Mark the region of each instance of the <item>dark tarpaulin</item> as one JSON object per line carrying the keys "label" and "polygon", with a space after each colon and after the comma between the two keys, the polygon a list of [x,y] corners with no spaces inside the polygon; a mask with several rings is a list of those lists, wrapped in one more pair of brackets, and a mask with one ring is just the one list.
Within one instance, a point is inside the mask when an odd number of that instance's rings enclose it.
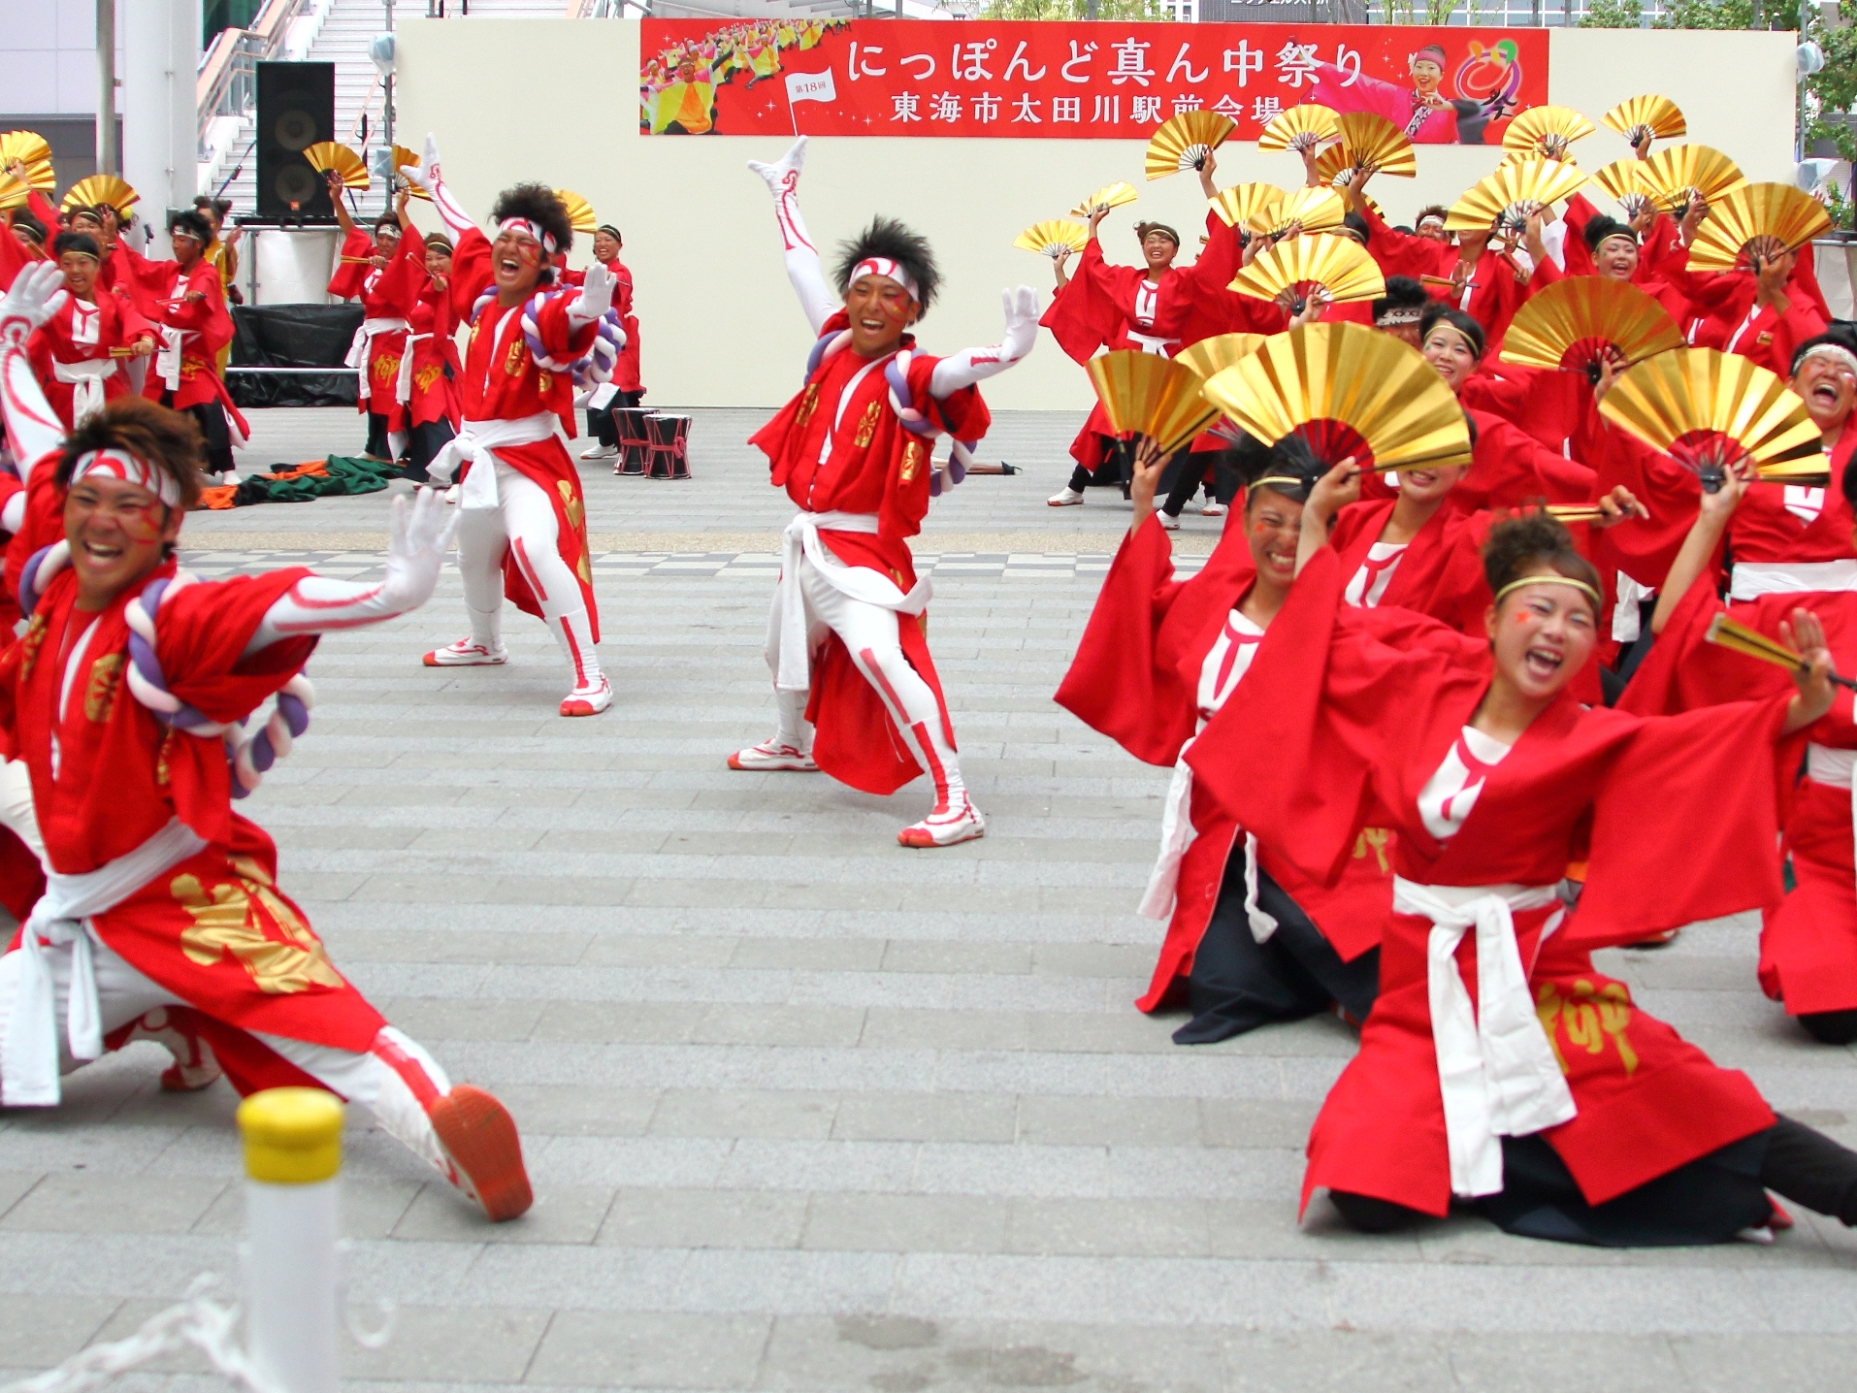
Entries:
{"label": "dark tarpaulin", "polygon": [[[355,406],[359,397],[356,371],[343,365],[355,333],[362,323],[363,311],[359,304],[289,304],[265,306],[238,306],[230,308],[235,331],[226,379],[233,402],[241,408]],[[302,367],[329,368],[327,373],[240,372],[241,367]]]}

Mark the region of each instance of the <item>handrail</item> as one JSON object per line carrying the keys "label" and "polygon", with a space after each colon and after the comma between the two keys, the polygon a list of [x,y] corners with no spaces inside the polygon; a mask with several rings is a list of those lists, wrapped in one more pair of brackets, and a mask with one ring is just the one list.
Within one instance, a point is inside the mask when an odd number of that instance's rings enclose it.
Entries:
{"label": "handrail", "polygon": [[271,59],[282,49],[291,23],[314,0],[267,0],[248,28],[229,28],[218,32],[203,58],[196,81],[198,133],[203,143],[212,122],[220,116],[242,114],[255,104],[255,63]]}

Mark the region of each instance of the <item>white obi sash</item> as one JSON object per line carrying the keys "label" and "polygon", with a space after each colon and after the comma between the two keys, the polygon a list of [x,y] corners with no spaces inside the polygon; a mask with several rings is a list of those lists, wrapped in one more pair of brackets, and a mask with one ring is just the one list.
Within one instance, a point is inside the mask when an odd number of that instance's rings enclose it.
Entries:
{"label": "white obi sash", "polygon": [[[1137,912],[1142,916],[1159,921],[1169,921],[1176,906],[1179,871],[1185,852],[1199,836],[1191,818],[1193,774],[1186,757],[1197,736],[1187,739],[1177,759],[1163,809],[1159,852]],[[1246,858],[1244,908],[1253,939],[1260,944],[1269,941],[1279,926],[1277,919],[1259,907],[1258,841],[1252,833],[1240,829]]]}
{"label": "white obi sash", "polygon": [[105,399],[103,381],[116,373],[117,367],[116,361],[107,357],[69,363],[53,360],[54,380],[74,387],[72,417],[74,426],[102,409]]}
{"label": "white obi sash", "polygon": [[1770,594],[1794,594],[1857,591],[1857,559],[1847,558],[1822,562],[1737,562],[1733,569],[1730,591],[1731,600],[1746,601]]}
{"label": "white obi sash", "polygon": [[161,874],[200,851],[208,843],[176,818],[138,847],[89,873],[68,875],[48,871],[47,886],[21,931],[20,962],[4,1040],[0,1040],[0,1100],[9,1106],[56,1106],[61,1098],[55,983],[48,956],[59,948],[71,953],[66,1032],[71,1054],[77,1060],[94,1060],[103,1054],[102,1014],[97,992],[89,917],[116,906]]}
{"label": "white obi sash", "polygon": [[[1394,876],[1393,910],[1432,921],[1427,958],[1430,1015],[1446,1126],[1452,1193],[1467,1197],[1495,1194],[1504,1187],[1500,1136],[1526,1136],[1574,1118],[1574,1100],[1538,1016],[1519,953],[1512,913],[1546,907],[1558,899],[1555,885],[1425,886]],[[1472,927],[1477,937],[1478,1001],[1474,1008],[1453,955]]]}
{"label": "white obi sash", "polygon": [[932,586],[928,577],[920,577],[906,594],[888,577],[868,567],[843,565],[820,540],[819,530],[876,535],[880,526],[876,515],[829,511],[821,513],[800,512],[788,525],[782,537],[782,564],[776,592],[779,620],[779,651],[775,685],[778,690],[797,692],[809,690],[811,683],[810,651],[800,568],[802,560],[809,561],[825,583],[849,598],[909,616],[919,616],[932,598]]}
{"label": "white obi sash", "polygon": [[467,460],[479,465],[466,475],[459,504],[463,509],[492,509],[501,506],[495,472],[497,448],[540,442],[559,433],[559,418],[552,412],[545,411],[531,416],[509,420],[463,421],[459,433],[443,447],[428,467],[428,474],[441,484],[450,481],[458,467]]}
{"label": "white obi sash", "polygon": [[183,344],[190,332],[165,325],[156,325],[161,342],[154,359],[153,369],[168,391],[177,391],[180,387]]}
{"label": "white obi sash", "polygon": [[370,394],[369,367],[374,339],[386,334],[410,330],[410,324],[406,319],[395,317],[368,317],[357,329],[343,364],[357,369],[360,392],[364,402]]}
{"label": "white obi sash", "polygon": [[413,372],[414,346],[417,342],[429,340],[434,336],[430,333],[416,334],[409,333],[401,359],[395,385],[395,400],[402,405],[410,404]]}

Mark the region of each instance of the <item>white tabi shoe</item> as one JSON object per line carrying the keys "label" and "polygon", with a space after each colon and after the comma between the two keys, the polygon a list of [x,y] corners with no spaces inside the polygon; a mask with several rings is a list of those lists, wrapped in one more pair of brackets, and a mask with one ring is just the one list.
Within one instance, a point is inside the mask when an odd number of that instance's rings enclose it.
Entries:
{"label": "white tabi shoe", "polygon": [[898,833],[899,845],[920,849],[949,846],[985,836],[986,820],[965,794],[960,794],[958,802],[949,807],[935,811],[918,823],[903,829]]}
{"label": "white tabi shoe", "polygon": [[617,456],[619,452],[616,445],[597,444],[580,455],[580,459],[584,461],[595,461],[611,459]]}
{"label": "white tabi shoe", "polygon": [[1228,510],[1226,505],[1213,501],[1205,504],[1200,511],[1203,517],[1221,517],[1226,515]]}
{"label": "white tabi shoe", "polygon": [[1064,507],[1081,505],[1084,501],[1084,494],[1067,486],[1058,493],[1048,498],[1047,505],[1053,507]]}
{"label": "white tabi shoe", "polygon": [[597,715],[607,710],[612,705],[612,690],[607,679],[602,674],[593,684],[575,687],[560,704],[560,714],[564,717],[580,717]]}
{"label": "white tabi shoe", "polygon": [[735,752],[727,758],[728,768],[741,771],[782,771],[815,772],[818,767],[810,753],[769,739],[756,746]]}
{"label": "white tabi shoe", "polygon": [[1157,510],[1155,516],[1162,529],[1171,531],[1179,530],[1181,523],[1179,517],[1169,514],[1163,510]]}
{"label": "white tabi shoe", "polygon": [[493,647],[489,647],[467,637],[423,656],[422,663],[429,667],[500,665],[508,661],[508,650],[500,641]]}

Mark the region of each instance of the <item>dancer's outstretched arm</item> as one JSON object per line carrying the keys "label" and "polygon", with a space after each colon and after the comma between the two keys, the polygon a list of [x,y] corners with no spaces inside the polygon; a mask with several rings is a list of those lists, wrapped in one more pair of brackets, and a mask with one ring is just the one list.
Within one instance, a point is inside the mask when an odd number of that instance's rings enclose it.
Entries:
{"label": "dancer's outstretched arm", "polygon": [[773,195],[787,273],[815,335],[840,306],[826,282],[816,248],[809,237],[798,206],[797,187],[808,140],[802,135],[776,164],[749,161],[749,168],[762,177]]}
{"label": "dancer's outstretched arm", "polygon": [[412,184],[426,191],[442,219],[456,239],[477,226],[462,208],[443,181],[435,135],[427,134],[422,164],[418,166],[404,166],[397,171]]}
{"label": "dancer's outstretched arm", "polygon": [[1040,313],[1038,292],[1031,287],[1021,286],[1015,291],[1002,292],[1005,315],[1005,332],[1000,343],[992,346],[967,349],[936,363],[931,380],[930,393],[937,398],[944,398],[1006,369],[1027,355],[1036,342]]}
{"label": "dancer's outstretched arm", "polygon": [[385,580],[372,586],[317,576],[304,577],[270,607],[244,651],[248,655],[282,639],[351,628],[381,622],[417,608],[430,598],[462,513],[439,502],[436,490],[419,489],[410,510],[404,496],[395,498],[392,510],[392,527]]}
{"label": "dancer's outstretched arm", "polygon": [[65,430],[46,398],[31,364],[26,345],[34,331],[59,311],[68,299],[61,269],[55,261],[30,262],[19,271],[0,305],[0,408],[8,441],[23,478],[29,478],[33,465],[61,449]]}

